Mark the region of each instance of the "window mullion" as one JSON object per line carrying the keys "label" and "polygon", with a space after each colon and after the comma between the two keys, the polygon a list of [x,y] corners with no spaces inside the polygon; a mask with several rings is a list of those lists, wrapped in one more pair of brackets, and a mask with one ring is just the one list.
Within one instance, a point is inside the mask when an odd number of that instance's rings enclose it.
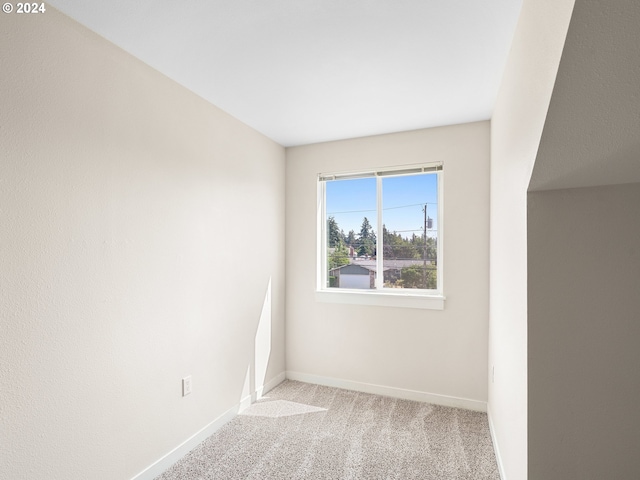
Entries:
{"label": "window mullion", "polygon": [[382,197],[383,194],[382,189],[382,177],[377,175],[376,180],[377,218],[376,249],[376,279],[375,283],[376,289],[381,290],[384,285],[383,258],[383,227],[382,208],[383,204]]}
{"label": "window mullion", "polygon": [[437,259],[437,281],[436,288],[439,293],[443,293],[443,221],[444,217],[443,202],[443,183],[442,178],[443,174],[441,171],[436,174],[437,178],[438,219],[437,228],[437,247],[436,251]]}
{"label": "window mullion", "polygon": [[319,182],[318,189],[318,195],[319,201],[317,207],[317,218],[319,237],[317,240],[319,247],[317,255],[318,275],[317,277],[318,289],[324,289],[328,287],[328,276],[327,249],[328,245],[327,238],[327,231],[326,227],[327,223],[326,218],[326,186],[325,182]]}

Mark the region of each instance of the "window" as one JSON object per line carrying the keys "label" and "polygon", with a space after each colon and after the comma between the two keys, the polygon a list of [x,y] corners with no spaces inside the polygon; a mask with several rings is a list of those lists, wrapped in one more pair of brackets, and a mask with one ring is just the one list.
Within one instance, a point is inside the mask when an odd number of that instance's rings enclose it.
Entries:
{"label": "window", "polygon": [[[442,297],[442,209],[442,164],[431,164],[379,171],[343,174],[323,174],[319,176],[319,213],[318,292],[348,294],[380,294],[400,296]],[[372,303],[367,300],[355,303]]]}

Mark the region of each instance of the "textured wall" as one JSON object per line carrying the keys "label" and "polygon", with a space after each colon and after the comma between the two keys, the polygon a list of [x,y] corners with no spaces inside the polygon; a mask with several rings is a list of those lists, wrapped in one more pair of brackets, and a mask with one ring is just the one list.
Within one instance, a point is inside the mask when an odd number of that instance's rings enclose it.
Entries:
{"label": "textured wall", "polygon": [[[49,7],[45,15],[3,15],[0,19],[0,351],[0,477],[8,479],[129,479],[233,406],[254,389],[284,371],[284,149]],[[193,375],[193,395],[181,398],[181,377]]]}
{"label": "textured wall", "polygon": [[[489,122],[475,123],[291,148],[287,150],[287,370],[304,374],[475,400],[484,403],[487,395],[488,276],[489,142]],[[321,172],[348,171],[432,161],[444,161],[444,282],[445,306],[443,311],[324,303],[316,303],[314,294],[316,286],[316,230],[317,174]]]}
{"label": "textured wall", "polygon": [[640,478],[640,418],[636,404],[640,391],[639,370],[640,266],[638,251],[640,236],[638,206],[640,202],[640,81],[640,4],[635,0],[576,0],[530,185],[528,234],[529,246],[529,476],[530,480],[624,478]]}
{"label": "textured wall", "polygon": [[640,479],[640,416],[637,411],[640,392],[640,294],[640,184],[623,185],[535,192],[529,194],[529,417],[529,476],[530,480],[599,479]]}
{"label": "textured wall", "polygon": [[640,182],[640,141],[637,136],[640,131],[640,31],[640,3],[636,0],[592,0],[576,2],[560,65],[530,186],[530,190],[544,190]]}
{"label": "textured wall", "polygon": [[495,367],[495,374],[489,383],[489,412],[504,480],[522,480],[527,478],[527,258],[526,195],[542,132],[570,18],[574,0],[524,0],[521,13],[491,123],[491,244],[489,364],[490,371]]}

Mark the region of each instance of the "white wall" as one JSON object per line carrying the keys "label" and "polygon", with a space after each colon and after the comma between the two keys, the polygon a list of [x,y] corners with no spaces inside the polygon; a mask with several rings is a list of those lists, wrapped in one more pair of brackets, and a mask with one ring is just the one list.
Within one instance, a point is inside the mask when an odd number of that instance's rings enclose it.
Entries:
{"label": "white wall", "polygon": [[530,419],[529,478],[549,480],[614,478],[619,479],[640,478],[640,416],[638,412],[638,399],[640,395],[640,321],[640,184],[534,192],[529,194],[529,405]]}
{"label": "white wall", "polygon": [[491,238],[489,368],[495,368],[495,375],[489,385],[489,413],[498,459],[504,480],[522,480],[527,478],[527,260],[526,193],[538,148],[573,6],[574,0],[524,0],[491,123]]}
{"label": "white wall", "polygon": [[529,189],[529,453],[529,475],[530,479],[601,478],[640,478],[640,417],[636,403],[640,392],[640,328],[637,321],[640,316],[640,216],[637,207],[640,203],[640,114],[640,60],[638,46],[640,42],[640,3],[635,0],[576,1]]}
{"label": "white wall", "polygon": [[[218,417],[263,383],[284,372],[284,149],[49,7],[45,15],[2,15],[0,33],[0,299],[0,477],[8,479],[129,479]],[[181,398],[181,378],[191,373],[194,394]]]}
{"label": "white wall", "polygon": [[640,182],[640,164],[638,160],[640,123],[640,27],[640,2],[636,0],[590,0],[576,3],[567,35],[564,49],[535,166],[529,186],[529,190],[545,190],[619,184]]}
{"label": "white wall", "polygon": [[[489,122],[474,123],[291,148],[287,149],[287,237],[287,301],[287,370],[316,381],[339,380],[353,388],[365,388],[367,384],[389,387],[391,393],[400,394],[410,391],[441,395],[440,401],[447,401],[447,397],[471,399],[484,408],[487,397],[488,275],[489,147]],[[317,173],[354,170],[432,161],[444,161],[444,292],[447,298],[444,311],[322,303],[316,303],[316,237]]]}

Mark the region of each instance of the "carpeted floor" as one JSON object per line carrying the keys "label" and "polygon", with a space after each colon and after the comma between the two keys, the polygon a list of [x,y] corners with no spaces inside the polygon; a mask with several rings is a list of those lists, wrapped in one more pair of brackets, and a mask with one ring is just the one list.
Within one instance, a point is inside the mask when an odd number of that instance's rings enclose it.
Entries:
{"label": "carpeted floor", "polygon": [[486,414],[291,381],[285,381],[198,446],[155,480],[266,479],[356,479],[499,480]]}

